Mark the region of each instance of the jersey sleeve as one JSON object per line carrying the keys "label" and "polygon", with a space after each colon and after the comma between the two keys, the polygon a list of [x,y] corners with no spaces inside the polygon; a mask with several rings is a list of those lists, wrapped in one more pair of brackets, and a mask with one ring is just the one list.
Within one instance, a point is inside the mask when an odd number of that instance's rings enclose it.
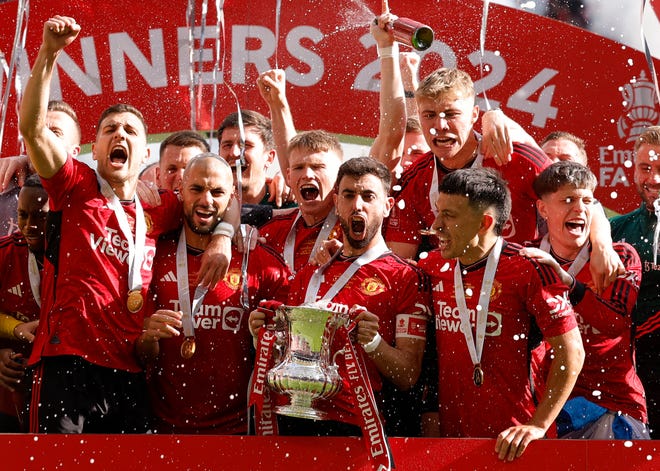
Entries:
{"label": "jersey sleeve", "polygon": [[157,206],[152,206],[144,205],[145,212],[149,214],[152,227],[149,233],[156,236],[179,229],[182,224],[182,205],[175,193],[168,190],[166,191],[160,191],[161,204]]}
{"label": "jersey sleeve", "polygon": [[90,167],[83,163],[75,160],[69,155],[64,164],[51,178],[41,178],[42,183],[49,196],[50,211],[57,211],[61,210],[66,206],[68,198],[75,192],[77,198],[86,199],[85,193],[90,195],[90,197],[99,192],[98,182],[95,173]]}
{"label": "jersey sleeve", "polygon": [[[638,296],[641,273],[641,264],[638,254],[630,244],[615,244],[614,247],[625,268],[625,273],[617,277],[601,296],[592,291],[588,283],[582,290],[583,296],[578,301],[571,296],[571,301],[577,312],[591,325],[607,336],[618,337],[624,329],[630,329],[630,317]],[[588,267],[585,267],[580,275],[591,277]]]}
{"label": "jersey sleeve", "polygon": [[429,202],[430,191],[433,179],[433,172],[437,170],[435,166],[435,157],[430,152],[418,159],[404,171],[395,188],[400,188],[392,195],[396,200],[386,224],[385,237],[388,242],[408,243],[418,245],[422,241],[418,230],[427,228],[427,217],[433,213],[431,206],[434,202]]}
{"label": "jersey sleeve", "polygon": [[258,298],[253,303],[256,307],[261,300],[275,300],[284,303],[287,301],[289,292],[289,284],[290,272],[283,259],[270,247],[266,245],[260,245],[260,250],[254,253],[259,261],[258,275],[259,283]]}
{"label": "jersey sleeve", "polygon": [[555,271],[551,267],[529,260],[533,268],[530,272],[530,281],[527,285],[527,295],[526,299],[527,309],[534,315],[535,319],[545,338],[553,337],[564,334],[576,327],[577,323],[573,309],[569,301],[567,288],[561,281]]}

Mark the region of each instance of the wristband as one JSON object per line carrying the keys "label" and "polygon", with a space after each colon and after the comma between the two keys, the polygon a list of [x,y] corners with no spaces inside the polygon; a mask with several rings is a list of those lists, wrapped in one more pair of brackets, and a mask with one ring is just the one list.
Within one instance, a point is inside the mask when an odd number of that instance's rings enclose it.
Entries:
{"label": "wristband", "polygon": [[382,59],[387,58],[395,58],[395,54],[398,59],[399,47],[398,49],[398,44],[396,42],[391,45],[393,46],[383,47],[384,48],[377,47],[378,56]]}
{"label": "wristband", "polygon": [[366,353],[370,353],[374,351],[379,345],[381,343],[382,339],[381,335],[377,332],[373,339],[368,343],[366,344],[362,344],[362,348]]}
{"label": "wristband", "polygon": [[0,337],[4,338],[15,339],[14,331],[16,326],[23,322],[19,320],[10,315],[4,313],[0,313]]}
{"label": "wristband", "polygon": [[220,221],[215,228],[212,235],[223,235],[228,237],[231,239],[234,235],[234,227],[229,223],[224,221]]}

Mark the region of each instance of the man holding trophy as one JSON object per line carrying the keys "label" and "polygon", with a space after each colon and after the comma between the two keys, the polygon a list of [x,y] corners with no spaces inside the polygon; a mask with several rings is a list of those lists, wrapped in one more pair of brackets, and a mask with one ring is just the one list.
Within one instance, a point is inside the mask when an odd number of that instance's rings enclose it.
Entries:
{"label": "man holding trophy", "polygon": [[[319,267],[309,265],[299,271],[292,282],[288,302],[289,306],[329,307],[341,311],[343,306],[348,322],[354,329],[350,336],[347,329],[339,327],[332,339],[324,332],[324,338],[330,346],[328,356],[335,365],[343,384],[330,400],[316,399],[311,404],[323,421],[313,421],[279,415],[277,424],[282,434],[303,435],[357,435],[370,436],[372,455],[380,453],[371,424],[381,415],[367,406],[363,398],[376,395],[375,406],[381,410],[388,405],[378,395],[385,381],[405,390],[414,385],[419,377],[425,344],[429,294],[427,281],[423,274],[413,266],[389,251],[381,234],[383,221],[389,214],[394,199],[388,197],[391,181],[390,172],[384,165],[371,158],[363,157],[348,160],[340,166],[336,184],[335,211],[342,227],[343,245],[327,263]],[[253,335],[260,334],[257,346],[257,364],[255,377],[259,376],[260,354],[265,329],[260,328],[267,323],[268,309],[259,309],[251,313],[249,323]],[[371,383],[373,392],[355,381],[363,373],[367,383]],[[352,357],[352,340],[359,345]],[[289,343],[287,351],[297,348]],[[267,377],[273,387],[272,374]],[[279,406],[278,413],[287,409]]]}

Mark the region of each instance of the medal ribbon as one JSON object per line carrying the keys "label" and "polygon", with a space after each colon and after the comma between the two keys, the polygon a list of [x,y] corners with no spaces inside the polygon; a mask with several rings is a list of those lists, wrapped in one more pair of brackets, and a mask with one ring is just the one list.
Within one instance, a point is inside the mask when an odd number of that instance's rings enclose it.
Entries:
{"label": "medal ribbon", "polygon": [[488,311],[493,283],[503,244],[503,237],[498,237],[496,242],[488,257],[479,297],[479,303],[476,309],[476,341],[474,338],[470,321],[470,315],[466,304],[465,295],[462,279],[461,268],[459,260],[457,258],[454,272],[454,286],[456,301],[460,316],[461,326],[472,362],[475,367],[480,364],[483,351],[487,321]]}
{"label": "medal ribbon", "polygon": [[108,207],[114,211],[116,217],[121,231],[128,244],[128,264],[129,268],[128,279],[128,291],[141,290],[142,286],[141,268],[143,261],[145,251],[146,237],[146,224],[142,206],[136,193],[134,198],[135,202],[135,239],[133,237],[129,222],[123,207],[119,199],[110,186],[101,176],[97,174],[97,179],[101,188],[101,192],[108,201]]}
{"label": "medal ribbon", "polygon": [[29,252],[28,259],[28,272],[31,289],[34,299],[38,306],[41,307],[40,288],[40,275],[36,257],[32,252]]}
{"label": "medal ribbon", "polygon": [[[242,279],[241,286],[241,292],[240,299],[241,305],[245,312],[250,312],[249,300],[248,271],[250,248],[250,242],[255,228],[252,226],[248,226],[242,223],[240,226],[241,235],[243,239],[243,253],[241,269],[241,275]],[[245,227],[250,227],[248,232]]]}
{"label": "medal ribbon", "polygon": [[656,222],[654,231],[653,246],[653,255],[654,265],[657,265],[657,259],[660,249],[660,198],[655,200],[653,204],[654,208],[654,212],[656,217]]}
{"label": "medal ribbon", "polygon": [[[361,266],[365,265],[377,259],[389,250],[384,241],[380,240],[376,245],[369,249],[352,262],[351,264],[329,289],[323,297],[324,300],[331,301],[334,297],[348,282]],[[325,264],[316,269],[311,278],[305,296],[305,303],[313,303],[317,301],[316,299],[320,286],[324,279],[323,274],[325,270],[340,254],[342,250],[338,250],[332,258]]]}
{"label": "medal ribbon", "polygon": [[[589,250],[590,246],[590,242],[588,240],[582,247],[579,252],[577,256],[573,261],[567,272],[574,277],[581,271],[590,257]],[[546,234],[541,241],[540,245],[540,249],[550,254],[551,252],[551,246],[549,242],[548,235]]]}
{"label": "medal ribbon", "polygon": [[[302,215],[299,211],[286,238],[283,253],[284,259],[289,267],[292,274],[295,274],[294,256],[296,236],[297,236],[297,224]],[[308,261],[311,260],[316,253],[323,241],[328,238],[337,221],[337,214],[332,210],[326,217],[310,254]]]}
{"label": "medal ribbon", "polygon": [[188,271],[187,258],[187,247],[186,243],[185,230],[182,229],[179,237],[176,255],[177,281],[178,294],[180,307],[183,315],[182,320],[183,331],[186,338],[190,337],[194,337],[194,330],[193,315],[198,309],[208,290],[207,287],[197,286],[194,293],[192,305],[191,307],[190,297]]}

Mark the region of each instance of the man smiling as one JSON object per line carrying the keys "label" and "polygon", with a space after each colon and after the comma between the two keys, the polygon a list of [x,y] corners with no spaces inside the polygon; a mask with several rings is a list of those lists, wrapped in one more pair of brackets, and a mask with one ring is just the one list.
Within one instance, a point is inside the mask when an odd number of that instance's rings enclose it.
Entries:
{"label": "man smiling", "polygon": [[646,389],[651,437],[655,439],[660,438],[660,366],[658,345],[660,341],[660,298],[657,293],[660,282],[660,264],[658,260],[660,249],[658,218],[660,211],[660,136],[660,126],[650,126],[637,139],[634,146],[634,183],[641,200],[639,208],[627,214],[612,218],[612,240],[629,243],[636,249],[642,262],[642,275],[636,307],[633,312],[633,323],[635,330],[636,360],[637,371]]}

